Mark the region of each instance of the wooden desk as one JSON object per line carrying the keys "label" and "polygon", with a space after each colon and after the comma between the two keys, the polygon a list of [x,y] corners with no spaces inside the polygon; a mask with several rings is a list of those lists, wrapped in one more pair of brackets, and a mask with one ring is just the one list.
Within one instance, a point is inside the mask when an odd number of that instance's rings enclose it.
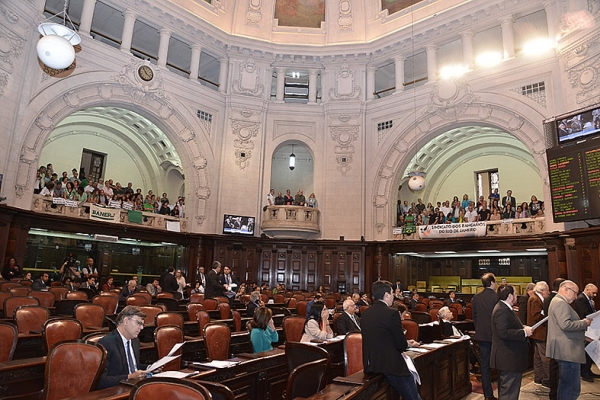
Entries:
{"label": "wooden desk", "polygon": [[46,357],[36,357],[22,360],[16,360],[0,363],[0,398],[34,392],[43,389]]}

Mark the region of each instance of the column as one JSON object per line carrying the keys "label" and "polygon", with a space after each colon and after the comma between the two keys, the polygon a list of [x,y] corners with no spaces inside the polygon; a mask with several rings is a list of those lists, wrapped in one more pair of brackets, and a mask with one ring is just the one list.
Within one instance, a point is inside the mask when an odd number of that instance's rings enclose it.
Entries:
{"label": "column", "polygon": [[276,102],[281,103],[285,102],[284,101],[284,96],[285,78],[286,68],[281,67],[277,67],[276,70],[277,75],[276,92]]}
{"label": "column", "polygon": [[166,67],[167,62],[168,52],[169,43],[172,32],[166,28],[162,28],[160,31],[160,39],[158,53],[158,58],[157,65],[160,67]]}
{"label": "column", "polygon": [[309,72],[309,84],[308,103],[311,104],[315,104],[317,101],[317,84],[318,70],[316,69],[310,69]]}
{"label": "column", "polygon": [[79,29],[79,34],[84,34],[82,35],[90,36],[92,22],[96,1],[97,0],[84,0],[82,11],[80,24]]}
{"label": "column", "polygon": [[366,99],[367,101],[372,100],[374,99],[375,95],[374,96],[375,88],[375,77],[376,67],[372,66],[367,66],[366,77]]}
{"label": "column", "polygon": [[504,60],[510,59],[515,57],[514,41],[513,22],[513,16],[508,16],[501,21],[502,36],[503,42],[503,46]]}
{"label": "column", "polygon": [[553,44],[557,41],[558,37],[557,28],[557,24],[558,20],[556,18],[555,7],[555,3],[552,1],[548,1],[543,3],[546,15],[548,31],[548,35]]}
{"label": "column", "polygon": [[437,47],[435,44],[430,44],[426,46],[427,66],[427,73],[429,82],[434,82],[437,77],[437,53],[436,55]]}
{"label": "column", "polygon": [[404,68],[405,58],[402,54],[397,55],[393,58],[395,65],[395,90],[394,94],[400,93],[404,91],[404,76],[405,72]]}
{"label": "column", "polygon": [[130,52],[131,48],[134,27],[136,19],[136,13],[130,10],[126,10],[124,13],[124,22],[121,40],[121,45],[120,50],[126,52]]}
{"label": "column", "polygon": [[465,66],[466,66],[468,70],[472,70],[474,65],[473,48],[473,32],[470,30],[461,33],[463,53],[463,62]]}
{"label": "column", "polygon": [[228,58],[226,57],[221,57],[219,61],[220,61],[219,80],[219,87],[218,91],[223,94],[226,93],[227,78],[228,66]]}
{"label": "column", "polygon": [[193,46],[192,44],[192,49],[190,67],[190,72],[189,79],[195,81],[197,80],[199,73],[199,66],[200,58],[202,47],[198,44],[194,44]]}

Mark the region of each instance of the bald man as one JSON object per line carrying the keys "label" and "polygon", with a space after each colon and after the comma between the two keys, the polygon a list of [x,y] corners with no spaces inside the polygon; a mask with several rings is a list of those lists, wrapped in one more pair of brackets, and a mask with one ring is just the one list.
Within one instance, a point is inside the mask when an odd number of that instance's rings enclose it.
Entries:
{"label": "bald man", "polygon": [[338,335],[344,335],[351,332],[361,332],[360,323],[360,318],[356,314],[358,308],[355,303],[352,299],[346,299],[343,303],[343,311],[337,319],[336,323],[337,331]]}

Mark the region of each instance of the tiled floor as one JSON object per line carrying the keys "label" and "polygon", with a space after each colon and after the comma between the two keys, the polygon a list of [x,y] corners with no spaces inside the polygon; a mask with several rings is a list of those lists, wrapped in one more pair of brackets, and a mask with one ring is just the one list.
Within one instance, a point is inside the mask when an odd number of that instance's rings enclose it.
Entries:
{"label": "tiled floor", "polygon": [[[549,389],[533,383],[533,371],[524,373],[523,377],[519,400],[531,400],[548,399],[548,395]],[[582,380],[581,383],[581,394],[578,399],[587,400],[595,399],[596,400],[600,399],[600,378],[596,378],[594,383],[587,382]],[[471,394],[463,398],[463,400],[480,400],[484,398],[482,394],[476,393],[471,393]],[[593,372],[600,373],[599,369],[595,366],[593,366]],[[497,397],[497,390],[495,393]]]}

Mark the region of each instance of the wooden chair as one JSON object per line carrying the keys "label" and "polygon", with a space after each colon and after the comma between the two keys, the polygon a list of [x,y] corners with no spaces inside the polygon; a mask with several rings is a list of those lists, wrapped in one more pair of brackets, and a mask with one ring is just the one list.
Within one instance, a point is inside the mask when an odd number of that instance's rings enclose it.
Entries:
{"label": "wooden chair", "polygon": [[[320,347],[298,342],[286,342],[285,347],[286,363],[288,368],[288,372],[291,372],[300,365],[318,360],[326,359],[329,364],[331,357],[327,351]],[[319,389],[323,389],[328,381],[328,379],[324,379],[323,386]]]}
{"label": "wooden chair", "polygon": [[101,296],[108,296],[116,298],[117,302],[119,299],[119,293],[117,293],[110,291],[104,291],[99,294]]}
{"label": "wooden chair", "polygon": [[229,303],[229,298],[225,296],[216,296],[212,298],[217,301],[219,303]]}
{"label": "wooden chair", "polygon": [[88,301],[92,299],[97,293],[96,291],[90,288],[80,288],[79,287],[78,292],[85,293]]}
{"label": "wooden chair", "polygon": [[456,320],[458,320],[458,316],[459,314],[458,310],[454,307],[449,307],[449,308],[453,315],[453,319]]}
{"label": "wooden chair", "polygon": [[151,295],[147,292],[137,292],[133,294],[132,295],[132,296],[136,296],[143,297],[146,301],[145,305],[146,304],[151,304],[153,299],[152,300],[152,295]]}
{"label": "wooden chair", "polygon": [[65,300],[67,295],[68,292],[69,294],[69,290],[65,287],[59,286],[52,286],[47,290],[55,294],[55,300]]}
{"label": "wooden chair", "polygon": [[431,322],[431,318],[429,312],[411,311],[411,319],[417,323],[418,324],[422,324]]}
{"label": "wooden chair", "polygon": [[416,341],[418,340],[419,332],[419,326],[415,321],[409,320],[402,320],[402,326],[405,331],[406,329],[406,332],[405,336],[407,340],[411,340],[411,339]]}
{"label": "wooden chair", "polygon": [[168,312],[161,312],[156,315],[155,320],[155,327],[168,326],[175,326],[183,330],[184,324],[184,317],[179,313],[166,311]]}
{"label": "wooden chair", "polygon": [[146,325],[153,324],[155,320],[157,314],[166,310],[161,307],[154,305],[141,305],[143,306],[139,306],[140,311],[147,315],[146,316],[144,323]]}
{"label": "wooden chair", "polygon": [[202,303],[187,303],[186,307],[188,314],[188,319],[191,321],[196,321],[197,319],[197,312],[200,311],[204,311],[205,309]]}
{"label": "wooden chair", "polygon": [[465,309],[464,313],[465,315],[465,319],[470,320],[474,319],[473,318],[472,311],[472,306],[466,306]]}
{"label": "wooden chair", "polygon": [[209,361],[218,360],[225,360],[229,358],[229,348],[231,337],[230,329],[226,324],[218,323],[210,323],[204,327],[203,334],[207,357]]}
{"label": "wooden chair", "polygon": [[35,298],[31,297],[14,297],[10,296],[4,300],[4,313],[6,318],[14,318],[14,313],[17,308],[21,306],[30,305],[39,305],[39,300]]}
{"label": "wooden chair", "polygon": [[92,300],[92,304],[97,304],[103,307],[106,315],[114,315],[118,306],[118,297],[116,298],[112,296],[102,295],[97,295]]}
{"label": "wooden chair", "polygon": [[447,307],[456,309],[457,315],[456,313],[455,320],[456,320],[458,315],[463,314],[463,309],[461,304],[453,303]]}
{"label": "wooden chair", "polygon": [[296,308],[298,300],[296,298],[292,297],[291,299],[290,297],[286,305],[287,308]]}
{"label": "wooden chair", "polygon": [[431,309],[435,309],[433,308],[439,309],[443,307],[443,303],[441,300],[437,299],[433,299],[429,301],[429,308]]}
{"label": "wooden chair", "polygon": [[210,317],[207,311],[205,311],[201,310],[197,312],[196,319],[198,322],[198,324],[200,335],[202,335],[204,330],[204,327],[210,323]]}
{"label": "wooden chair", "polygon": [[162,298],[157,298],[156,303],[157,304],[161,304],[165,306],[168,311],[172,311],[175,312],[179,311],[179,304],[178,300],[172,298],[164,297],[160,297]]}
{"label": "wooden chair", "polygon": [[335,297],[327,297],[325,300],[325,304],[328,309],[333,310],[335,309],[336,304]]}
{"label": "wooden chair", "polygon": [[55,281],[50,283],[50,287],[62,287],[63,285],[61,281]]}
{"label": "wooden chair", "polygon": [[231,316],[231,309],[229,303],[220,303],[218,304],[218,308],[220,315],[220,319],[229,319]]}
{"label": "wooden chair", "polygon": [[297,367],[292,371],[288,378],[286,387],[285,400],[292,400],[298,397],[309,397],[320,391],[322,386],[326,383],[326,375],[330,365],[329,359],[322,359],[303,364]]}
{"label": "wooden chair", "polygon": [[107,332],[94,332],[96,333],[91,333],[83,337],[82,340],[85,343],[98,343],[100,339],[101,339],[109,333]]}
{"label": "wooden chair", "polygon": [[304,300],[300,301],[298,301],[296,306],[297,310],[297,315],[301,317],[306,317],[306,311],[308,302]]}
{"label": "wooden chair", "polygon": [[285,317],[283,320],[283,329],[286,341],[296,342],[300,342],[303,332],[305,322],[305,318],[301,317]]}
{"label": "wooden chair", "polygon": [[81,322],[75,319],[59,318],[54,318],[46,321],[43,326],[43,339],[47,353],[49,353],[57,343],[67,340],[76,341],[82,337],[83,329]]}
{"label": "wooden chair", "polygon": [[174,400],[206,400],[213,399],[208,389],[204,387],[196,381],[173,378],[165,378],[154,377],[141,380],[133,386],[129,396],[129,400],[165,399]]}
{"label": "wooden chair", "polygon": [[6,362],[12,360],[16,347],[18,339],[18,329],[15,325],[8,323],[0,322],[0,363]]}
{"label": "wooden chair", "polygon": [[340,316],[343,313],[339,312],[335,312],[333,315],[332,321],[332,325],[331,326],[333,331],[336,336],[338,335],[337,324],[337,320]]}
{"label": "wooden chair", "polygon": [[427,305],[426,305],[423,303],[417,303],[416,306],[415,310],[418,311],[423,312],[427,312]]}
{"label": "wooden chair", "polygon": [[283,304],[285,302],[285,298],[284,295],[280,294],[274,294],[273,297],[274,303],[279,304]]}
{"label": "wooden chair", "polygon": [[205,387],[209,391],[212,396],[212,400],[235,400],[235,396],[231,389],[228,387],[219,383],[210,381],[197,380],[196,382]]}
{"label": "wooden chair", "polygon": [[33,291],[29,293],[29,296],[38,299],[40,305],[47,308],[52,307],[54,306],[55,302],[55,294],[51,292],[47,291]]}
{"label": "wooden chair", "polygon": [[217,310],[218,301],[214,299],[207,299],[205,298],[202,304],[203,304],[204,307],[206,311],[215,310]]}
{"label": "wooden chair", "polygon": [[[46,360],[46,364],[44,386],[44,400],[57,400],[72,397],[77,397],[94,390],[97,385],[105,366],[107,354],[105,349],[99,345],[73,342],[60,343],[53,347]],[[72,379],[65,379],[65,377],[76,377],[76,384],[74,384]]]}
{"label": "wooden chair", "polygon": [[242,331],[241,316],[240,312],[236,310],[231,310],[231,312],[234,324],[234,330],[235,332],[239,332]]}
{"label": "wooden chair", "polygon": [[4,302],[7,298],[12,297],[12,294],[9,292],[4,292],[0,291],[0,311],[4,312]]}
{"label": "wooden chair", "polygon": [[361,332],[353,332],[347,334],[344,343],[344,356],[345,376],[351,375],[363,369],[362,344],[362,336]]}
{"label": "wooden chair", "polygon": [[88,296],[86,292],[80,291],[77,291],[73,292],[68,292],[66,296],[66,299],[69,300],[77,300],[88,301]]}
{"label": "wooden chair", "polygon": [[371,306],[364,305],[359,308],[359,313],[361,314],[367,309],[369,309],[367,308]]}
{"label": "wooden chair", "polygon": [[301,294],[295,294],[291,297],[294,298],[298,301],[300,301],[305,300],[305,296]]}
{"label": "wooden chair", "polygon": [[169,292],[162,292],[158,294],[157,294],[156,298],[159,299],[166,298],[175,299],[175,295],[173,293]]}
{"label": "wooden chair", "polygon": [[89,302],[86,300],[80,300],[67,299],[63,300],[57,301],[56,300],[55,305],[56,314],[61,316],[65,316],[74,317],[75,315],[74,309],[78,304],[85,303]]}
{"label": "wooden chair", "polygon": [[92,330],[97,331],[102,329],[104,321],[106,315],[104,307],[98,304],[82,303],[75,306],[74,310],[75,318],[80,321],[82,325],[84,330]]}
{"label": "wooden chair", "polygon": [[8,292],[10,288],[15,287],[20,287],[21,285],[20,283],[8,281],[6,281],[0,283],[0,291]]}
{"label": "wooden chair", "polygon": [[31,291],[31,287],[27,286],[23,286],[19,285],[20,286],[9,287],[9,292],[15,297],[27,297]]}
{"label": "wooden chair", "polygon": [[261,301],[265,303],[266,304],[268,303],[269,299],[269,298],[266,294],[262,293],[260,295]]}
{"label": "wooden chair", "polygon": [[133,296],[128,296],[126,299],[126,305],[129,306],[143,306],[148,305],[150,304],[145,297],[141,296],[137,296],[131,295]]}
{"label": "wooden chair", "polygon": [[431,320],[431,322],[438,321],[439,319],[438,315],[439,311],[439,309],[430,309],[429,312]]}
{"label": "wooden chair", "polygon": [[203,303],[204,299],[204,294],[198,293],[194,293],[190,295],[189,299],[189,303]]}
{"label": "wooden chair", "polygon": [[18,329],[19,334],[42,333],[44,323],[50,318],[50,313],[47,308],[36,305],[25,305],[17,308],[14,312],[14,319]]}
{"label": "wooden chair", "polygon": [[[184,340],[184,335],[182,329],[176,326],[158,326],[154,333],[154,338],[155,348],[159,359],[167,355],[171,350],[175,344],[182,343]],[[163,371],[177,371],[181,369],[181,357],[171,361],[163,366]],[[182,348],[181,348],[172,355],[182,355]]]}

